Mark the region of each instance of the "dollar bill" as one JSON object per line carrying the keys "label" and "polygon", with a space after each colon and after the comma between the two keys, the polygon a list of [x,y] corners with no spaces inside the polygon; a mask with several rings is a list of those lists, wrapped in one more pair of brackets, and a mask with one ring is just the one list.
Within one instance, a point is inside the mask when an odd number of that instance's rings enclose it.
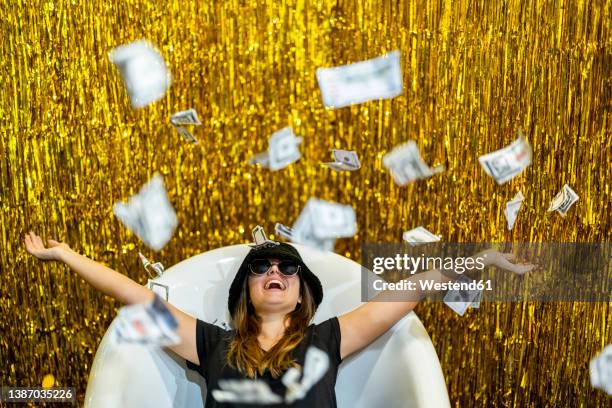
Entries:
{"label": "dollar bill", "polygon": [[[445,304],[462,317],[464,315],[466,310],[471,306],[478,297],[480,293],[480,290],[453,290],[448,291],[443,300]],[[465,275],[461,275],[455,282],[462,283],[469,283],[474,281]]]}
{"label": "dollar bill", "polygon": [[185,126],[197,126],[202,125],[195,110],[192,108],[187,110],[175,113],[171,116],[170,121],[179,134],[188,142],[194,144],[199,143],[193,135]]}
{"label": "dollar bill", "polygon": [[171,239],[178,222],[177,217],[167,195],[162,176],[156,173],[149,182],[142,187],[138,194],[130,197],[128,203],[118,202],[114,204],[113,209],[114,213],[121,222],[136,235],[150,248],[157,251],[164,247],[167,242]]}
{"label": "dollar bill", "polygon": [[276,132],[270,137],[268,150],[255,155],[249,160],[249,164],[258,164],[273,171],[282,169],[295,162],[301,158],[301,153],[298,147],[302,141],[302,137],[296,137],[291,127],[286,127]]}
{"label": "dollar bill", "polygon": [[338,171],[354,171],[358,170],[361,166],[359,159],[355,151],[340,150],[334,149],[333,148],[332,153],[335,162],[331,162],[323,163],[332,169]]}
{"label": "dollar bill", "polygon": [[333,108],[339,108],[372,100],[393,98],[401,94],[403,90],[402,75],[400,61],[400,52],[396,50],[379,57],[347,65],[328,68],[318,68],[316,74],[324,105]]}
{"label": "dollar bill", "polygon": [[252,165],[260,165],[263,167],[269,167],[269,155],[267,151],[266,152],[262,152],[257,154],[253,156],[249,159],[248,163]]}
{"label": "dollar bill", "polygon": [[178,133],[182,136],[184,140],[192,144],[198,144],[198,141],[188,129],[182,126],[176,126],[177,125],[174,126]]}
{"label": "dollar bill", "polygon": [[269,240],[266,235],[263,227],[259,225],[255,226],[252,231],[253,240],[254,244],[249,245],[254,248],[263,248],[263,247],[279,245],[279,243],[275,241]]}
{"label": "dollar bill", "polygon": [[318,222],[316,213],[313,208],[314,206],[310,200],[315,200],[311,198],[307,203],[292,227],[292,236],[291,241],[297,243],[310,246],[325,251],[333,251],[335,244],[336,238],[320,238],[315,235],[315,224]]}
{"label": "dollar bill", "polygon": [[269,140],[269,168],[274,171],[284,168],[300,159],[301,155],[299,148],[302,138],[296,137],[291,127],[286,127],[274,133]]}
{"label": "dollar bill", "polygon": [[512,230],[513,226],[515,222],[519,211],[522,205],[524,198],[521,192],[519,191],[512,200],[506,203],[506,207],[504,211],[508,226],[508,230]]}
{"label": "dollar bill", "polygon": [[158,276],[162,275],[165,269],[162,263],[158,262],[154,263],[151,263],[143,254],[139,252],[138,254],[141,261],[146,271],[148,272],[151,270]]}
{"label": "dollar bill", "polygon": [[420,226],[411,230],[403,232],[403,239],[411,245],[411,246],[415,246],[420,244],[436,242],[440,241],[442,238],[432,233],[425,228]]}
{"label": "dollar bill", "polygon": [[176,126],[195,125],[202,125],[199,119],[196,111],[192,108],[189,109],[184,111],[178,112],[172,115],[170,119],[171,123]]}
{"label": "dollar bill", "polygon": [[479,161],[487,174],[495,179],[496,182],[500,185],[510,180],[525,170],[531,164],[532,156],[532,149],[522,132],[520,132],[519,138],[509,145],[501,149],[479,157]]}
{"label": "dollar bill", "polygon": [[333,238],[350,237],[355,235],[357,228],[355,211],[351,206],[335,203],[313,198],[307,202],[305,210],[310,211],[312,215],[312,219],[316,221],[313,226],[313,232],[316,238],[324,240]]}
{"label": "dollar bill", "polygon": [[575,192],[569,185],[565,184],[562,189],[553,199],[549,207],[548,211],[557,211],[560,215],[565,216],[567,212],[574,203],[578,201],[579,197]]}
{"label": "dollar bill", "polygon": [[160,99],[165,94],[171,83],[171,76],[166,66],[166,63],[163,58],[153,45],[146,41],[141,40],[135,42],[120,46],[113,49],[109,54],[109,59],[117,68],[122,78],[133,107],[136,108],[141,108]]}
{"label": "dollar bill", "polygon": [[157,346],[161,347],[179,344],[181,339],[176,332],[178,325],[177,321],[158,295],[156,294],[153,301],[142,304],[137,304],[125,306],[120,309],[114,325],[114,341],[118,344],[137,344],[147,346]]}
{"label": "dollar bill", "polygon": [[478,292],[478,294],[470,306],[473,308],[479,308],[480,306],[483,291],[482,290]]}
{"label": "dollar bill", "polygon": [[[294,367],[289,368],[282,378],[282,381],[286,388],[285,399],[286,404],[290,404],[297,400],[304,398],[308,392],[325,374],[329,368],[329,356],[323,351],[311,345],[307,350],[306,353],[303,371],[303,375],[301,375],[300,370]],[[302,378],[300,379],[300,374]]]}
{"label": "dollar bill", "polygon": [[612,344],[606,346],[602,351],[591,360],[589,365],[590,381],[592,386],[605,391],[608,395],[612,395]]}
{"label": "dollar bill", "polygon": [[440,165],[434,169],[430,168],[423,160],[421,156],[417,144],[412,140],[404,144],[397,146],[390,152],[383,156],[382,162],[384,167],[388,169],[393,177],[396,184],[402,186],[419,179],[424,179],[430,177],[436,173],[443,171],[444,167]]}
{"label": "dollar bill", "polygon": [[219,389],[212,389],[212,395],[215,400],[220,403],[247,404],[263,405],[278,404],[283,403],[283,398],[273,392],[268,384],[262,380],[234,379],[222,379],[218,381]]}
{"label": "dollar bill", "polygon": [[275,226],[275,233],[279,236],[291,241],[293,237],[293,233],[292,228],[280,223],[276,223]]}

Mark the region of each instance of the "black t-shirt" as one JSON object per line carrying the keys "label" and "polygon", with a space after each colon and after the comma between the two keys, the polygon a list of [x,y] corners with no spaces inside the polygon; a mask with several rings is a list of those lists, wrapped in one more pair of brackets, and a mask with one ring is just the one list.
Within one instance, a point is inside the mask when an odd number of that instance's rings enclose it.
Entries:
{"label": "black t-shirt", "polygon": [[[272,407],[336,407],[335,385],[338,367],[341,362],[340,353],[340,343],[341,337],[338,319],[334,317],[317,325],[311,324],[307,329],[303,341],[292,351],[292,355],[300,366],[304,366],[307,348],[313,346],[326,353],[329,359],[329,368],[323,377],[307,392],[305,396],[289,405],[283,403],[266,405]],[[195,370],[205,378],[207,386],[206,408],[237,408],[261,406],[252,404],[221,402],[216,401],[212,395],[212,390],[219,389],[219,380],[248,379],[243,374],[228,365],[226,358],[228,347],[234,333],[217,326],[198,319],[196,326],[196,340],[198,357],[200,362],[199,366],[187,361],[188,368]],[[274,393],[281,397],[285,396],[286,388],[282,381],[282,375],[275,380],[267,369],[263,375],[257,379],[264,381]]]}

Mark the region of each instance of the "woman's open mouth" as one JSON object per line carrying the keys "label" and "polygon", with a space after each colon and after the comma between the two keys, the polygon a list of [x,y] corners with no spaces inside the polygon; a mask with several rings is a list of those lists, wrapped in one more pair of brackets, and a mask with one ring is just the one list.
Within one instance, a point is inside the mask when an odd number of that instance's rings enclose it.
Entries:
{"label": "woman's open mouth", "polygon": [[286,288],[285,284],[281,281],[277,279],[272,279],[268,281],[267,281],[265,285],[264,286],[264,290],[277,290],[281,291],[286,289]]}

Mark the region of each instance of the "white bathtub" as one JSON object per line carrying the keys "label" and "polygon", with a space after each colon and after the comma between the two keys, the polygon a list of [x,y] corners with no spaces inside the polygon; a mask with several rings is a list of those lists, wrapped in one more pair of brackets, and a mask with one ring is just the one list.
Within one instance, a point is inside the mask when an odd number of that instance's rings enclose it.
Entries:
{"label": "white bathtub", "polygon": [[[421,407],[433,408],[450,406],[443,374],[434,348],[426,331],[416,315],[411,312],[384,335],[365,349],[345,360],[340,367],[336,387],[338,407],[365,408]],[[115,347],[109,338],[110,327],[99,345],[91,370],[84,404],[90,408],[148,407],[204,407],[206,388],[203,378],[196,372],[186,368],[184,360],[170,351],[154,350],[136,346]],[[221,248],[200,254],[171,267],[154,282],[168,287],[168,301],[192,316],[218,324],[230,321],[227,309],[227,294],[235,272],[250,248],[246,244]],[[360,265],[342,256],[295,244],[308,267],[321,279],[324,290],[324,298],[314,319],[316,323],[351,310],[360,305]]]}

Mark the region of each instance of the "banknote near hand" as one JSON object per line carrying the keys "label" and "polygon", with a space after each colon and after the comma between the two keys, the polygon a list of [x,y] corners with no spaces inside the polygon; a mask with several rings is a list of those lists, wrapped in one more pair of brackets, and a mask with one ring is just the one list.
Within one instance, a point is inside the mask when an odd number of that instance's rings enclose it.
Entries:
{"label": "banknote near hand", "polygon": [[[477,289],[472,290],[449,290],[443,299],[444,303],[454,311],[461,316],[463,316],[468,308],[476,301],[479,307],[479,296],[481,295],[481,291]],[[462,275],[454,282],[460,282],[469,283],[474,280],[464,275]]]}
{"label": "banknote near hand", "polygon": [[440,241],[442,238],[432,233],[425,228],[420,226],[411,230],[403,232],[403,239],[411,245],[411,246],[415,246],[420,244],[436,242]]}
{"label": "banknote near hand", "polygon": [[522,205],[524,198],[521,192],[519,191],[512,200],[506,203],[506,207],[504,211],[508,226],[508,230],[512,230],[513,226],[515,222],[519,211]]}
{"label": "banknote near hand", "polygon": [[158,295],[156,294],[153,301],[142,304],[136,304],[125,306],[120,309],[113,327],[114,341],[118,344],[137,344],[147,346],[156,346],[161,347],[175,345],[180,343],[180,337],[175,333],[178,326],[177,321]]}
{"label": "banknote near hand", "polygon": [[170,240],[178,223],[176,215],[167,195],[162,176],[156,173],[149,182],[142,187],[138,194],[130,197],[128,203],[118,202],[114,204],[113,209],[114,213],[121,222],[144,242],[151,249],[158,251]]}
{"label": "banknote near hand", "polygon": [[565,184],[562,189],[553,199],[549,207],[548,212],[557,211],[560,215],[564,217],[573,204],[578,201],[579,197],[576,193],[569,185]]}

